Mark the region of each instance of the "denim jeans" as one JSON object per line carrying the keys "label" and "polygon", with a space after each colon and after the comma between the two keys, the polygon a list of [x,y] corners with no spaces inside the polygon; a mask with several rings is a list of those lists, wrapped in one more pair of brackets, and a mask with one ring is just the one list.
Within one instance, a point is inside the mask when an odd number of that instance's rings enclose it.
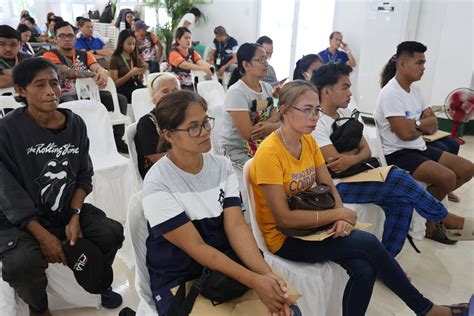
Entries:
{"label": "denim jeans", "polygon": [[345,289],[343,297],[343,315],[365,315],[372,293],[375,280],[378,276],[383,283],[401,299],[417,314],[423,314],[431,309],[432,303],[421,294],[410,282],[397,262],[373,234],[355,229],[349,236],[337,238],[328,238],[323,241],[309,241],[288,237],[280,249],[275,254],[283,258],[294,261],[312,263],[331,261],[338,263],[346,270],[350,277]]}

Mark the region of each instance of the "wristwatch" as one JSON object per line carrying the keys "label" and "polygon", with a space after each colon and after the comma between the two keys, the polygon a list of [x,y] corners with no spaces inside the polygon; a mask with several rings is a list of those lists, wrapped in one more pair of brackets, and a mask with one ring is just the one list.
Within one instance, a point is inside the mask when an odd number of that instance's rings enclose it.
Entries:
{"label": "wristwatch", "polygon": [[80,215],[81,211],[82,211],[81,208],[71,208],[72,213],[75,214]]}
{"label": "wristwatch", "polygon": [[421,121],[418,119],[416,119],[415,122],[415,128],[418,130],[420,130],[421,125]]}

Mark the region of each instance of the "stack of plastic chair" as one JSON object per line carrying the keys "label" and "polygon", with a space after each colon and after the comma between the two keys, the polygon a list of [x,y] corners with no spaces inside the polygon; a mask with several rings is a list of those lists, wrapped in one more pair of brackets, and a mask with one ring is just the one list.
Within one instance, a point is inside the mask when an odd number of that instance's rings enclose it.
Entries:
{"label": "stack of plastic chair", "polygon": [[274,270],[279,271],[287,281],[291,283],[294,287],[303,296],[296,302],[301,310],[303,315],[342,315],[342,298],[344,289],[348,279],[347,273],[338,265],[334,262],[318,263],[306,263],[290,261],[277,256],[271,253],[266,246],[256,220],[254,209],[255,203],[252,189],[250,185],[249,175],[249,171],[252,160],[251,158],[244,166],[244,182],[250,202],[248,208],[252,230],[258,246],[263,253],[264,257],[268,264],[272,266]]}

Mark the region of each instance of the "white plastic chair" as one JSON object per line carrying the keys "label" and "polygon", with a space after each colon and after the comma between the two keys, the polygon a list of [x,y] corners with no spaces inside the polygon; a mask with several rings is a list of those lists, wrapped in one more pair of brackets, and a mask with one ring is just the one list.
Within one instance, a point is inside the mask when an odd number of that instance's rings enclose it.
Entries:
{"label": "white plastic chair", "polygon": [[218,82],[218,79],[216,74],[214,73],[212,77],[207,76],[207,75],[205,72],[201,71],[196,71],[192,70],[191,73],[193,79],[193,83],[195,83],[197,79],[198,84],[199,82],[210,81],[214,81]]}
{"label": "white plastic chair", "polygon": [[294,286],[297,291],[303,295],[297,303],[301,310],[303,315],[342,315],[342,298],[344,289],[348,279],[347,273],[338,265],[334,262],[318,263],[305,263],[290,261],[277,256],[271,253],[267,248],[264,241],[255,218],[254,207],[255,206],[254,197],[249,178],[249,171],[253,159],[249,159],[244,166],[244,183],[250,202],[248,208],[252,230],[258,246],[263,253],[265,259],[273,268],[281,273],[286,279],[290,283]]}
{"label": "white plastic chair", "polygon": [[198,82],[197,87],[197,93],[203,97],[207,101],[209,109],[215,106],[224,105],[226,95],[223,86],[217,81],[201,81],[203,82]]}
{"label": "white plastic chair", "polygon": [[127,220],[131,238],[135,259],[135,288],[140,299],[137,308],[136,315],[156,315],[157,313],[152,297],[150,282],[150,278],[148,273],[148,269],[146,265],[146,254],[147,250],[146,245],[146,240],[149,234],[147,224],[142,206],[141,196],[141,192],[138,192],[131,198],[128,210],[128,215]]}
{"label": "white plastic chair", "polygon": [[18,95],[15,90],[14,87],[8,87],[6,88],[0,88],[0,96],[16,96]]}
{"label": "white plastic chair", "polygon": [[101,103],[100,95],[98,86],[92,78],[77,78],[75,84],[77,96],[79,100],[88,99]]}
{"label": "white plastic chair", "polygon": [[104,89],[105,91],[109,91],[111,94],[113,102],[114,109],[113,112],[110,112],[110,121],[112,125],[120,125],[124,124],[127,126],[131,121],[129,117],[125,115],[124,115],[120,112],[120,108],[116,87],[112,78],[108,77],[107,85]]}
{"label": "white plastic chair", "polygon": [[133,178],[134,193],[140,191],[143,184],[143,181],[138,168],[138,160],[135,142],[134,140],[137,130],[137,123],[133,123],[127,127],[125,132],[126,136],[126,140],[129,152],[129,157],[130,157],[129,161],[131,168],[130,166],[132,172]]}
{"label": "white plastic chair", "polygon": [[6,111],[7,110],[13,110],[20,107],[25,106],[21,103],[17,102],[13,96],[1,96],[0,94],[0,118],[1,118],[7,114]]}
{"label": "white plastic chair", "polygon": [[124,223],[126,218],[127,208],[132,192],[130,180],[130,171],[128,159],[119,154],[116,148],[109,116],[104,106],[96,101],[88,100],[79,100],[60,104],[61,107],[70,109],[75,113],[82,117],[86,124],[90,143],[89,153],[94,167],[93,186],[93,191],[88,197],[88,201],[104,211],[110,217],[120,222]]}
{"label": "white plastic chair", "polygon": [[[77,282],[71,269],[61,264],[49,264],[46,273],[48,280],[47,291],[50,310],[55,310],[68,309],[82,307],[94,307],[99,308],[101,303],[100,295],[91,294],[85,291]],[[24,316],[29,315],[29,309],[26,303],[23,301],[9,284],[1,279],[2,270],[1,268],[2,264],[0,260],[0,315],[17,316]]]}
{"label": "white plastic chair", "polygon": [[216,105],[212,107],[209,107],[207,113],[209,117],[214,117],[215,119],[215,123],[214,127],[211,131],[211,140],[213,154],[220,155],[222,154],[220,147],[220,139],[222,132],[223,121],[224,117],[224,113],[223,104],[219,104],[221,105]]}
{"label": "white plastic chair", "polygon": [[148,113],[153,109],[153,105],[148,92],[147,88],[141,88],[133,91],[132,94],[131,102],[134,116],[136,122],[138,122],[140,118]]}
{"label": "white plastic chair", "polygon": [[[426,225],[426,219],[422,217],[415,210],[413,213],[409,231],[409,235],[413,238],[417,240],[421,240],[425,237]],[[375,133],[376,137],[373,140],[373,146],[375,148],[370,150],[374,150],[374,156],[376,152],[379,158],[382,166],[387,166],[386,158],[384,154],[379,130],[377,126],[377,123],[374,119],[375,125]],[[416,181],[427,189],[428,185],[427,184],[419,181]],[[442,201],[446,207],[446,202],[447,198]]]}

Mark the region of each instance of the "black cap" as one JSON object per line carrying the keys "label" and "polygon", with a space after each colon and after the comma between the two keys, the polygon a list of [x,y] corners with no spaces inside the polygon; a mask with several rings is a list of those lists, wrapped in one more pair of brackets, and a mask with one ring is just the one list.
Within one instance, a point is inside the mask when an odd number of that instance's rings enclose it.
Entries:
{"label": "black cap", "polygon": [[72,269],[78,283],[88,292],[94,294],[99,294],[106,290],[111,286],[113,279],[113,271],[111,266],[106,266],[104,257],[100,249],[87,239],[79,238],[74,246],[70,246],[69,242],[66,242],[63,247],[68,266]]}

